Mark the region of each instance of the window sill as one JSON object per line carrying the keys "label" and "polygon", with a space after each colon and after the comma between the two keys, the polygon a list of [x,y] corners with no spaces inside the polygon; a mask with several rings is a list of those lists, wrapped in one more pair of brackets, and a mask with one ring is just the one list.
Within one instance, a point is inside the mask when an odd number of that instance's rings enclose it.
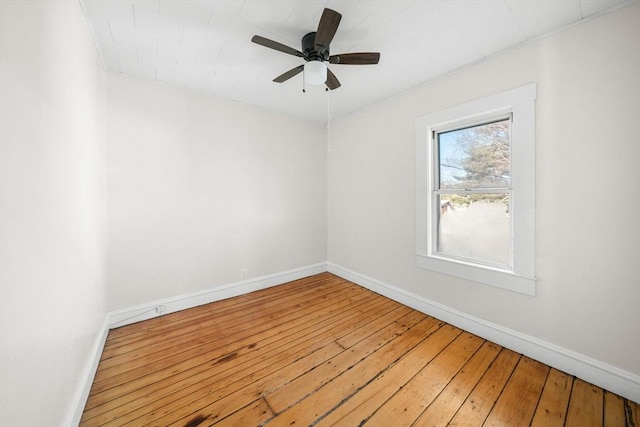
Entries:
{"label": "window sill", "polygon": [[418,254],[416,257],[416,263],[417,267],[433,270],[441,273],[473,281],[488,285],[531,296],[535,296],[535,278],[521,276],[507,271],[474,265],[455,260],[441,258],[424,254]]}

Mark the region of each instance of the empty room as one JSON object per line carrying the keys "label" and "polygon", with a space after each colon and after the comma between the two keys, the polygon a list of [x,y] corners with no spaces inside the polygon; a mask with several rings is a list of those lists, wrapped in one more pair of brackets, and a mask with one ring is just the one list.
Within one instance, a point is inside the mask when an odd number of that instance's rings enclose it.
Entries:
{"label": "empty room", "polygon": [[521,426],[640,426],[640,3],[636,0],[50,0],[1,0],[0,13],[0,426]]}

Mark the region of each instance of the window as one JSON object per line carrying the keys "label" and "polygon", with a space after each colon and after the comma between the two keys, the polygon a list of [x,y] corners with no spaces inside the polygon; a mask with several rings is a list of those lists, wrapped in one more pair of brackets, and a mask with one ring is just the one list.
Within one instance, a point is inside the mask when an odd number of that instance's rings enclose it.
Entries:
{"label": "window", "polygon": [[535,295],[535,155],[534,123],[535,83],[422,117],[416,119],[417,189],[416,219],[417,266],[530,295]]}
{"label": "window", "polygon": [[441,256],[506,269],[511,269],[511,223],[509,213],[509,200],[511,192],[510,165],[510,127],[511,119],[510,115],[497,120],[461,128],[440,131],[432,130],[435,154],[433,167],[436,176],[434,180],[433,205],[441,207],[434,212],[435,226],[433,236],[434,251]]}

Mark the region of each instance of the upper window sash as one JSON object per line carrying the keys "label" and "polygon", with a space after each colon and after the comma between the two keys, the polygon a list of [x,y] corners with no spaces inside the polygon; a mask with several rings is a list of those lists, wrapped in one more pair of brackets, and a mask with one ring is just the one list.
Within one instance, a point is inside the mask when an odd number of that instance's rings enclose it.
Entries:
{"label": "upper window sash", "polygon": [[[433,151],[431,168],[433,168],[434,178],[434,190],[444,194],[448,192],[472,191],[477,190],[480,192],[503,191],[512,189],[511,180],[512,173],[511,158],[511,135],[512,111],[496,115],[495,113],[482,117],[477,118],[471,123],[467,120],[448,125],[442,129],[435,129],[431,133],[430,147]],[[508,185],[498,185],[500,182],[494,182],[489,185],[483,185],[466,182],[464,186],[443,186],[441,169],[447,159],[443,159],[441,149],[442,145],[442,135],[445,135],[470,129],[477,128],[507,121],[509,122],[508,133],[508,152],[509,154]],[[456,165],[449,165],[449,167],[467,171]]]}

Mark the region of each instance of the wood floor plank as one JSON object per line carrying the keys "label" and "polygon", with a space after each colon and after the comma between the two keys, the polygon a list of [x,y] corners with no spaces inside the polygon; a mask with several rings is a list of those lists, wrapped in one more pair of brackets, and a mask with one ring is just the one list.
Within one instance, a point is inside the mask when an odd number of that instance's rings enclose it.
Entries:
{"label": "wood floor plank", "polygon": [[392,364],[416,346],[437,329],[444,328],[457,336],[461,331],[450,326],[439,326],[442,324],[432,318],[428,318],[376,352],[376,357],[367,359],[350,369],[309,396],[283,412],[277,414],[277,416],[271,423],[276,426],[285,425],[309,425],[329,413],[333,409],[372,381],[387,369]]}
{"label": "wood floor plank", "polygon": [[599,427],[603,425],[603,390],[579,379],[575,379],[568,408],[566,422],[565,426],[572,427]]}
{"label": "wood floor plank", "polygon": [[122,425],[120,420],[112,425],[147,426],[154,426],[163,427],[171,425],[181,425],[182,421],[198,413],[212,413],[212,419],[222,419],[230,415],[258,397],[267,389],[275,388],[287,382],[290,378],[298,376],[320,365],[344,350],[334,342],[332,342],[317,351],[303,358],[297,360],[278,370],[269,370],[267,375],[260,377],[256,380],[249,376],[239,379],[240,383],[235,381],[231,382],[226,382],[222,388],[214,385],[215,392],[207,388],[202,388],[178,400],[174,400],[172,395],[164,402],[160,402],[157,409]]}
{"label": "wood floor plank", "polygon": [[[327,302],[313,311],[309,311],[306,316],[287,315],[274,319],[267,320],[254,327],[247,327],[248,337],[244,335],[233,334],[220,340],[214,340],[161,359],[151,361],[146,365],[133,368],[129,366],[123,366],[121,372],[114,372],[112,377],[105,377],[107,373],[97,374],[89,399],[91,401],[93,396],[139,378],[148,378],[150,374],[170,369],[179,369],[174,365],[184,362],[191,365],[195,362],[204,363],[218,359],[230,353],[231,348],[237,348],[253,344],[257,339],[256,335],[264,332],[273,336],[282,332],[288,336],[287,332],[301,324],[316,324],[321,318],[339,313],[341,309],[351,304],[357,308],[361,302],[373,301],[374,295],[363,293],[362,298],[356,297]],[[179,367],[180,371],[186,368],[184,365]],[[122,392],[128,393],[132,390],[122,390]],[[266,338],[262,337],[263,345]],[[165,371],[161,376],[167,376]],[[89,407],[93,406],[89,401]]]}
{"label": "wood floor plank", "polygon": [[469,361],[440,394],[415,422],[413,426],[420,427],[433,427],[446,426],[461,406],[491,364],[495,359],[500,351],[500,347],[490,342],[485,342]]}
{"label": "wood floor plank", "polygon": [[[400,310],[403,308],[387,300],[380,300],[381,304],[368,304],[366,310],[358,310],[359,306],[350,306],[356,312],[349,314],[340,313],[326,319],[325,322],[313,321],[295,334],[271,342],[261,341],[254,351],[261,353],[256,355],[252,358],[248,355],[237,357],[231,367],[226,367],[222,373],[216,375],[210,372],[206,359],[191,369],[182,371],[172,377],[164,378],[161,375],[141,389],[129,392],[120,396],[120,402],[115,400],[109,402],[109,406],[115,406],[107,416],[120,417],[126,409],[118,406],[127,402],[135,404],[135,413],[138,414],[145,410],[151,410],[160,406],[159,400],[165,396],[170,395],[176,399],[184,394],[188,394],[200,387],[205,387],[212,383],[221,386],[226,378],[242,373],[246,375],[264,370],[277,363],[284,364],[288,360],[302,357],[316,350],[321,346],[325,345],[335,337],[368,323],[370,317]],[[200,378],[203,373],[207,373],[207,379]],[[192,364],[191,360],[183,363]],[[121,386],[118,391],[123,391]],[[326,335],[321,339],[317,338]]]}
{"label": "wood floor plank", "polygon": [[214,420],[216,427],[229,427],[252,426],[260,426],[268,420],[273,418],[274,414],[263,398],[259,398],[245,407],[235,412],[229,416],[219,421]]}
{"label": "wood floor plank", "polygon": [[272,292],[268,290],[263,290],[215,302],[153,318],[145,321],[113,329],[107,344],[110,347],[117,347],[121,345],[127,345],[138,340],[144,340],[162,333],[180,328],[195,321],[209,318],[213,309],[220,314],[234,310],[238,311],[263,302],[291,294],[295,292],[304,292],[310,289],[316,289],[320,286],[330,286],[328,282],[313,282],[297,284],[294,290],[292,282]]}
{"label": "wood floor plank", "polygon": [[639,427],[637,404],[498,346],[329,273],[323,273],[281,285],[117,328],[109,333],[80,425],[85,426],[261,426],[392,426],[479,426],[483,425],[582,426],[598,425]]}
{"label": "wood floor plank", "polygon": [[[348,334],[336,340],[337,343],[346,349],[351,347],[372,335],[378,331],[394,322],[398,322],[399,318],[391,313],[387,315],[383,316],[377,318],[365,327],[359,328]],[[425,317],[422,313],[418,313],[414,310],[409,309],[406,313],[411,316],[405,319],[408,323],[399,325],[402,327],[408,327],[409,324],[413,324]]]}
{"label": "wood floor plank", "polygon": [[312,280],[303,279],[278,286],[277,289],[270,288],[207,304],[154,318],[114,329],[110,330],[109,339],[105,346],[105,351],[111,346],[116,346],[141,339],[154,334],[161,333],[167,329],[179,330],[184,323],[209,317],[212,310],[223,312],[230,309],[241,310],[255,304],[260,304],[262,301],[280,297],[300,291],[303,292],[308,289],[326,288],[340,286],[340,280],[334,277],[319,275]]}
{"label": "wood floor plank", "polygon": [[[274,305],[281,307],[285,305],[291,308],[301,302],[307,303],[315,300],[315,297],[326,298],[333,297],[334,292],[353,292],[355,288],[346,288],[336,281],[327,281],[298,286],[286,292],[276,292],[272,294],[256,295],[254,298],[233,304],[228,302],[236,299],[225,300],[226,304],[200,306],[196,315],[188,309],[161,317],[166,320],[161,324],[147,327],[141,332],[116,338],[110,335],[105,346],[104,355],[105,359],[146,346],[150,343],[161,341],[165,342],[173,337],[180,337],[195,329],[200,330],[205,329],[209,323],[224,323],[226,316],[229,321],[234,316],[242,319],[257,309],[262,310]],[[208,307],[207,311],[203,307]]]}
{"label": "wood floor plank", "polygon": [[640,405],[637,403],[625,399],[625,405],[626,423],[627,427],[640,427],[640,413],[639,409]]}
{"label": "wood floor plank", "polygon": [[416,316],[410,309],[405,318],[392,322],[378,331],[337,355],[318,368],[308,372],[276,390],[272,391],[267,391],[266,400],[276,413],[280,413],[313,392],[345,371],[351,368],[382,347],[386,345],[427,317],[422,314]]}
{"label": "wood floor plank", "polygon": [[[114,376],[122,371],[122,361],[125,357],[127,361],[126,367],[131,370],[141,366],[146,366],[151,361],[173,356],[177,353],[208,343],[241,333],[252,332],[252,328],[247,328],[247,322],[258,313],[261,317],[266,318],[283,314],[282,308],[289,303],[294,304],[291,308],[292,312],[297,313],[301,310],[317,306],[318,302],[308,300],[318,294],[311,293],[297,296],[295,300],[287,299],[283,301],[271,301],[262,305],[251,307],[251,313],[236,312],[221,314],[213,313],[205,320],[196,325],[184,326],[171,334],[163,334],[151,344],[145,340],[139,341],[132,345],[120,348],[121,352],[101,362],[98,374],[102,377]],[[354,288],[350,288],[340,292],[335,300],[354,298],[365,294]],[[276,316],[274,319],[260,325],[264,329],[268,329],[279,323]]]}
{"label": "wood floor plank", "polygon": [[[268,329],[287,324],[293,320],[291,313],[298,317],[308,318],[315,315],[311,309],[302,311],[286,311],[286,317],[265,312],[258,307],[252,307],[251,313],[259,312],[261,316],[266,317],[268,321],[259,323],[257,328],[248,321],[246,314],[239,313],[239,319],[227,319],[229,324],[214,329],[201,327],[198,333],[198,339],[194,340],[189,335],[185,338],[188,345],[181,343],[172,349],[166,343],[163,336],[159,341],[159,346],[162,352],[154,352],[151,346],[144,350],[146,357],[153,360],[153,365],[146,360],[141,363],[136,361],[131,355],[124,355],[128,358],[128,363],[119,365],[110,373],[100,369],[96,378],[96,391],[100,391],[101,380],[108,379],[118,374],[142,367],[141,372],[153,366],[157,366],[158,362],[165,357],[187,359],[179,353],[193,349],[201,351],[207,349],[211,349],[216,343],[227,344],[232,341],[240,339],[244,335],[257,333],[256,329]],[[174,332],[183,336],[186,332],[179,326]],[[341,292],[331,294],[331,298],[341,298]],[[324,300],[321,304],[329,307],[333,302]],[[131,372],[128,372],[124,377],[128,382],[131,378]],[[320,309],[321,305],[315,305],[312,310]],[[229,328],[229,325],[240,325],[234,328]],[[355,297],[351,294],[351,301],[355,301]],[[353,288],[345,291],[353,293]],[[347,295],[343,294],[343,299],[347,300]],[[170,361],[172,360],[165,360],[165,364]],[[217,315],[216,309],[213,315]],[[205,326],[207,322],[202,322]]]}
{"label": "wood floor plank", "polygon": [[[210,376],[214,376],[214,370],[225,368],[220,362],[232,357],[236,359],[238,363],[243,363],[248,360],[261,357],[266,354],[272,354],[273,349],[286,350],[291,345],[300,344],[294,339],[290,342],[286,342],[290,335],[281,336],[277,334],[262,341],[250,339],[242,349],[238,349],[237,345],[233,343],[228,347],[219,349],[223,352],[217,351],[210,353],[205,352],[195,357],[191,357],[175,365],[170,365],[163,369],[157,369],[139,378],[130,386],[126,383],[119,387],[115,387],[93,395],[89,399],[103,400],[112,400],[119,397],[131,397],[133,393],[142,388],[149,388],[160,389],[163,383],[181,381],[186,381],[184,386],[188,385],[189,377],[196,377],[205,372]],[[303,335],[300,339],[307,339]]]}
{"label": "wood floor plank", "polygon": [[[247,380],[252,381],[259,379],[261,375],[266,375],[272,371],[278,370],[278,365],[286,364],[287,360],[292,361],[302,356],[315,347],[304,344],[288,352],[289,356],[285,357],[281,355],[274,356],[277,360],[267,360],[263,363],[256,365],[251,368],[260,367],[260,371],[250,375],[246,371],[242,372],[245,376],[239,380],[235,380],[231,383],[227,384],[226,379],[220,379],[215,376],[203,379],[195,377],[197,381],[191,386],[181,390],[177,393],[172,393],[169,398],[174,399],[175,405],[182,404],[181,401],[192,399],[195,393],[202,393],[202,389],[206,390],[208,395],[215,393],[223,394],[232,392],[238,388],[242,388]],[[335,336],[341,336],[340,329],[349,332],[358,325],[358,321],[348,323],[337,321],[332,329],[325,331],[324,338],[315,343],[316,347],[321,344],[332,342]],[[159,400],[150,405],[145,408],[135,410],[119,420],[119,422],[123,422],[136,416],[153,409],[152,413],[167,406],[165,401]],[[402,310],[403,307],[396,305],[397,310]],[[185,396],[184,398],[176,400],[179,396]],[[225,386],[221,392],[220,389],[223,386]],[[300,350],[304,350],[301,354]]]}
{"label": "wood floor plank", "polygon": [[[367,383],[321,419],[315,426],[319,427],[348,425],[360,425],[365,421],[397,391],[401,389],[415,374],[432,360],[457,337],[461,334],[461,330],[453,327],[441,327],[443,323],[436,323],[437,329],[395,363],[390,366],[373,380]],[[326,391],[320,389],[320,393],[324,392],[331,393],[332,389],[341,386],[337,382],[330,385]],[[348,377],[344,376],[335,381],[348,381]]]}
{"label": "wood floor plank", "polygon": [[545,382],[549,372],[549,367],[532,359],[523,356],[512,375],[495,405],[484,424],[486,426],[528,426],[532,419],[540,397]]}
{"label": "wood floor plank", "polygon": [[462,427],[483,425],[483,424],[498,398],[516,366],[521,356],[514,352],[506,349],[503,349],[491,365],[485,374],[453,418],[448,425]]}
{"label": "wood floor plank", "polygon": [[573,383],[573,377],[555,369],[551,369],[548,376],[539,402],[531,424],[532,427],[544,427],[563,426],[565,421],[566,413]]}
{"label": "wood floor plank", "polygon": [[379,425],[408,426],[412,425],[448,384],[451,380],[468,361],[482,344],[483,340],[476,336],[465,332],[459,336],[432,361],[422,369],[381,407],[372,416],[365,424],[375,426]]}
{"label": "wood floor plank", "polygon": [[[291,336],[288,327],[281,330],[273,329],[268,332],[277,332],[268,336],[248,338],[236,345],[232,343],[219,349],[218,356],[211,354],[210,349],[204,347],[200,355],[189,354],[187,358],[179,364],[166,366],[163,360],[162,364],[155,362],[144,377],[145,372],[140,373],[141,379],[130,382],[142,388],[151,386],[158,387],[157,382],[169,378],[173,381],[180,381],[180,378],[170,378],[173,376],[181,376],[184,380],[188,376],[196,375],[203,369],[210,371],[209,363],[219,359],[220,355],[229,354],[239,346],[245,346],[252,349],[253,357],[258,357],[260,351],[269,348],[283,348],[283,342],[288,342]],[[95,386],[89,399],[95,398],[104,401],[108,401],[120,396],[131,396],[135,389],[122,386],[111,388],[96,395]],[[313,316],[303,322],[293,321],[287,325],[293,327],[307,324],[308,329],[318,325]],[[380,302],[384,305],[388,305],[387,301],[376,301],[371,308],[380,307]],[[339,315],[340,305],[336,305],[332,309],[334,314]],[[127,382],[127,375],[123,375],[122,381]],[[136,379],[129,371],[129,377]],[[260,347],[255,343],[260,340]],[[90,401],[86,407],[91,408]],[[354,306],[359,307],[359,303]],[[244,358],[240,356],[238,360]],[[116,392],[111,394],[111,390]]]}
{"label": "wood floor plank", "polygon": [[[247,312],[251,313],[265,301],[286,297],[287,293],[272,288],[248,294],[252,298],[246,301],[247,295],[200,306],[189,310],[185,310],[145,321],[139,323],[151,325],[142,329],[138,326],[138,331],[129,336],[119,337],[115,334],[124,329],[137,326],[138,323],[110,331],[103,355],[103,361],[107,358],[112,347],[124,346],[131,348],[148,338],[157,342],[164,342],[167,338],[159,339],[159,334],[171,334],[179,336],[184,336],[189,325],[195,324],[202,330],[206,329],[206,322],[225,313],[236,312],[241,318],[246,316]],[[331,280],[325,280],[320,282],[313,281],[309,284],[297,283],[294,294],[303,293],[311,291],[316,292],[320,295],[334,289],[340,289],[340,285]],[[239,298],[240,302],[234,303]]]}
{"label": "wood floor plank", "polygon": [[626,426],[626,416],[624,402],[624,398],[606,391],[604,393],[604,426],[611,427],[622,427]]}

